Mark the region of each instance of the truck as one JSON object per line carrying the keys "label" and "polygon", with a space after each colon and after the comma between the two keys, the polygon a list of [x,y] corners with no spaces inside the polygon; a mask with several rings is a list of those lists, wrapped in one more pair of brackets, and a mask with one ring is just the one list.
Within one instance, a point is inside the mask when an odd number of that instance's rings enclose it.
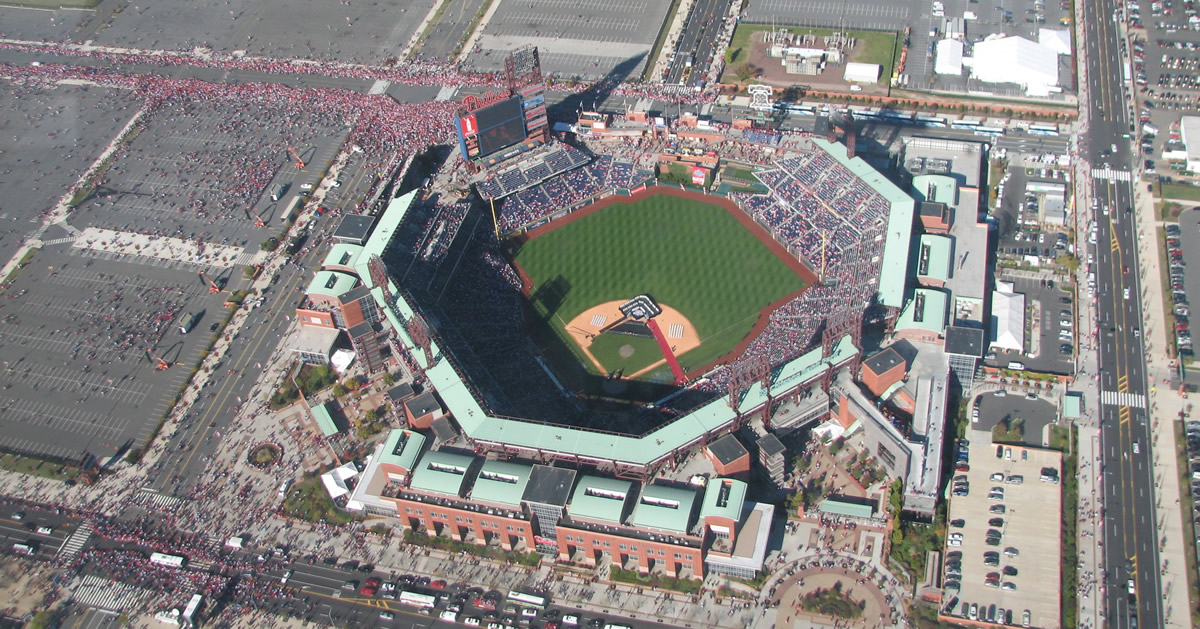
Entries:
{"label": "truck", "polygon": [[185,316],[180,325],[179,329],[180,333],[185,335],[191,331],[199,321],[201,314],[197,312]]}
{"label": "truck", "polygon": [[276,185],[272,188],[271,195],[272,201],[279,201],[283,197],[286,192],[288,185],[282,183]]}

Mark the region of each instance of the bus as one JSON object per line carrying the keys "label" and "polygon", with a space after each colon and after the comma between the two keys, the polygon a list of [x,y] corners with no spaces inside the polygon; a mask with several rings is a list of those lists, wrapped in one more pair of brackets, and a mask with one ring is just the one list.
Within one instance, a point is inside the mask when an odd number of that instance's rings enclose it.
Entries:
{"label": "bus", "polygon": [[547,605],[547,599],[543,597],[517,591],[509,591],[507,599],[510,602],[522,606],[544,610]]}
{"label": "bus", "polygon": [[968,119],[954,120],[950,124],[951,128],[972,130],[980,126],[980,121]]}
{"label": "bus", "polygon": [[933,116],[924,116],[918,114],[915,118],[916,125],[933,128],[945,128],[947,125],[945,118]]}
{"label": "bus", "polygon": [[150,562],[154,564],[168,567],[183,568],[186,562],[186,557],[161,553],[156,552],[151,554],[150,558]]}
{"label": "bus", "polygon": [[424,594],[408,591],[402,591],[398,599],[399,603],[415,607],[428,609],[436,606],[437,602],[437,596]]}
{"label": "bus", "polygon": [[975,135],[990,137],[999,137],[1004,135],[1004,129],[1000,127],[979,126],[973,129]]}
{"label": "bus", "polygon": [[29,556],[33,555],[35,551],[34,545],[27,543],[17,543],[12,545],[12,550],[14,554]]}
{"label": "bus", "polygon": [[1048,123],[1035,123],[1029,125],[1028,132],[1033,135],[1048,136],[1059,136],[1058,126],[1056,124]]}

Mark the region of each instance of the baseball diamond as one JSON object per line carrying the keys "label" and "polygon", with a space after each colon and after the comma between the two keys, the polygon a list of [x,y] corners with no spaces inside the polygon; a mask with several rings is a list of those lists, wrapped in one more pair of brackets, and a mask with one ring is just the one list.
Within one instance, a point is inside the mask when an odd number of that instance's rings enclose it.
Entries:
{"label": "baseball diamond", "polygon": [[[668,375],[663,356],[652,339],[598,331],[621,316],[616,306],[633,295],[647,293],[665,308],[661,327],[682,326],[684,337],[670,341],[685,372],[701,373],[715,363],[738,355],[773,308],[811,284],[812,274],[726,199],[657,186],[632,197],[613,196],[530,233],[530,239],[520,246],[513,259],[521,271],[530,306],[547,332],[552,332],[571,353],[565,360],[573,360],[592,373],[661,381]],[[564,352],[547,352],[562,357]]]}

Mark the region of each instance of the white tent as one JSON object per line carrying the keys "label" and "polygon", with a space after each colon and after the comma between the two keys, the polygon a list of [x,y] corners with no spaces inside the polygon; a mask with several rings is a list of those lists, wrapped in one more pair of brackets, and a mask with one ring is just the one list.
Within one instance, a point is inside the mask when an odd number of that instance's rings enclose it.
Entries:
{"label": "white tent", "polygon": [[991,325],[991,348],[995,349],[1020,352],[1024,351],[1024,327],[1025,295],[1012,292],[1012,284],[1007,282],[997,282],[997,290],[993,291]]}
{"label": "white tent", "polygon": [[1028,96],[1046,96],[1058,82],[1058,55],[1053,49],[1021,37],[1004,37],[988,40],[975,44],[972,62],[972,77],[985,83],[1014,83],[1022,86]]}
{"label": "white tent", "polygon": [[321,479],[325,488],[332,499],[336,499],[350,492],[348,481],[358,475],[358,471],[353,462],[349,462],[339,467],[322,474]]}
{"label": "white tent", "polygon": [[1043,28],[1039,29],[1038,42],[1042,45],[1052,49],[1059,55],[1070,55],[1072,52],[1070,31],[1064,30],[1059,30]]}
{"label": "white tent", "polygon": [[963,57],[964,45],[962,41],[951,39],[943,39],[936,42],[936,54],[934,70],[936,74],[961,76],[963,67]]}
{"label": "white tent", "polygon": [[852,62],[846,64],[843,79],[848,82],[871,83],[876,82],[879,78],[881,70],[881,66],[877,64],[857,63]]}

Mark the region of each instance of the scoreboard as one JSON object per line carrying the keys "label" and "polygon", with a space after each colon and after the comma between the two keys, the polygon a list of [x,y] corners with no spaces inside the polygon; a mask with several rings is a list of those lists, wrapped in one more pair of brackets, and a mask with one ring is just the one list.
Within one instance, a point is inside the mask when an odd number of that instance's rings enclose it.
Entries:
{"label": "scoreboard", "polygon": [[462,114],[458,121],[458,133],[464,157],[469,160],[481,158],[506,148],[525,139],[525,125],[522,106],[519,97],[513,96],[469,113]]}

